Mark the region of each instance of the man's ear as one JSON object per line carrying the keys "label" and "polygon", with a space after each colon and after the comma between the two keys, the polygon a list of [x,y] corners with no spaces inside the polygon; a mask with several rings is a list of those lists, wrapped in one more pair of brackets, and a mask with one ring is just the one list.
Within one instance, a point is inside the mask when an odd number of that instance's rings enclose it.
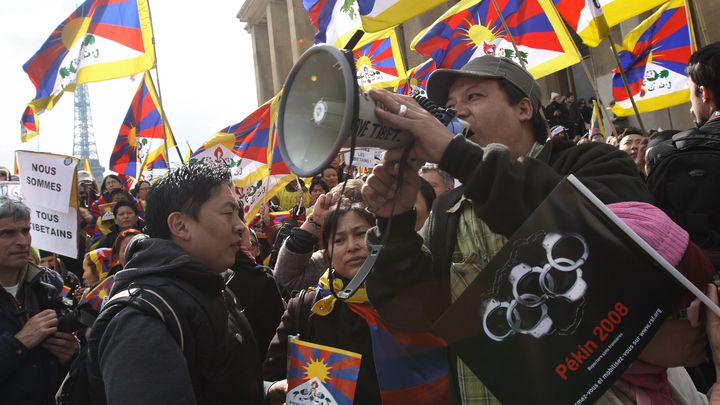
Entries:
{"label": "man's ear", "polygon": [[532,118],[534,110],[532,102],[529,98],[525,97],[515,106],[518,112],[518,117],[520,121],[530,121]]}
{"label": "man's ear", "polygon": [[703,103],[711,103],[715,105],[716,106],[718,105],[718,101],[716,96],[713,92],[712,90],[705,86],[700,86],[701,94],[701,98]]}
{"label": "man's ear", "polygon": [[190,230],[189,232],[187,217],[182,213],[177,211],[172,213],[168,216],[167,221],[168,226],[172,238],[176,238],[183,241],[190,241]]}

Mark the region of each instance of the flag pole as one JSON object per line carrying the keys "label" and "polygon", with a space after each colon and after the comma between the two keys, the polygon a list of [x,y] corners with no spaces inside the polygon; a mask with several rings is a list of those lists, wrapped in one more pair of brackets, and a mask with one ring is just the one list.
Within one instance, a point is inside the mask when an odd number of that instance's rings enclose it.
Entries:
{"label": "flag pole", "polygon": [[[152,31],[152,37],[153,51],[155,62],[155,69],[157,81],[157,93],[164,125],[163,126],[165,157],[168,169],[169,171],[170,167],[169,156],[167,144],[167,135],[166,126],[169,130],[170,127],[166,117],[162,101],[160,81],[156,48],[155,33],[150,4],[150,0],[147,0],[148,8],[148,14]],[[185,165],[185,161],[174,137],[171,130],[170,135],[173,139],[175,145],[175,149],[179,157],[182,164]]]}
{"label": "flag pole", "polygon": [[[140,170],[137,176],[137,181],[139,182],[141,178],[141,176],[146,166],[147,162],[148,159],[150,155],[149,150],[145,157],[140,168]],[[166,154],[167,152],[167,147],[165,150]],[[168,167],[169,169],[169,164]]]}
{"label": "flag pole", "polygon": [[608,38],[610,42],[610,47],[616,62],[619,71],[625,88],[630,100],[637,119],[641,128],[642,134],[647,135],[648,133],[645,128],[638,109],[631,91],[629,84],[618,55],[611,32],[608,33]]}
{"label": "flag pole", "polygon": [[520,56],[519,49],[510,31],[506,21],[496,1],[497,0],[492,0],[493,6],[500,19],[504,29],[510,39],[511,42],[515,51],[515,53],[523,69],[527,70],[526,64]]}
{"label": "flag pole", "polygon": [[[580,63],[583,69],[583,70],[589,81],[597,98],[598,103],[601,109],[604,110],[605,106],[599,93],[598,88],[596,77],[592,75],[587,66],[585,62],[587,61],[583,58]],[[617,130],[614,123],[610,118],[610,126],[612,130],[613,136],[617,138],[618,136]]]}

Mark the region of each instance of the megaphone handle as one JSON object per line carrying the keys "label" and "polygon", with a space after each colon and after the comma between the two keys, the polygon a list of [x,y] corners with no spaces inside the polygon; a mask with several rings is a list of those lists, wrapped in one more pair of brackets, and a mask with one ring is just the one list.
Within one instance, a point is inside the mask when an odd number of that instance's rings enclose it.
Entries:
{"label": "megaphone handle", "polygon": [[[418,160],[409,159],[409,155],[414,143],[414,138],[410,143],[406,145],[401,156],[398,177],[391,210],[391,214],[388,220],[384,235],[379,245],[368,245],[369,254],[360,269],[343,290],[335,295],[340,299],[345,300],[353,296],[360,287],[364,284],[365,280],[374,267],[375,263],[383,248],[388,243],[395,207],[395,203],[400,191],[402,182],[403,174],[406,169],[407,164],[414,165],[422,162]],[[335,290],[331,288],[331,293]],[[331,278],[330,285],[333,283]]]}
{"label": "megaphone handle", "polygon": [[360,287],[364,284],[365,280],[373,268],[382,250],[383,245],[369,245],[369,254],[358,273],[354,276],[345,289],[337,293],[338,298],[345,300],[353,296]]}

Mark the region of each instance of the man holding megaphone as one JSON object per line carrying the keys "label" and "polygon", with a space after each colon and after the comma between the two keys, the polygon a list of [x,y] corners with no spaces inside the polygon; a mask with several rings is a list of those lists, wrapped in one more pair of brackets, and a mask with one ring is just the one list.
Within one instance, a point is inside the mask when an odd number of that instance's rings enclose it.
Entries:
{"label": "man holding megaphone", "polygon": [[[367,282],[368,297],[385,320],[402,328],[428,330],[433,323],[464,290],[523,222],[566,175],[573,174],[606,204],[622,201],[652,201],[629,156],[606,144],[592,143],[575,146],[565,138],[555,138],[545,143],[548,136],[547,126],[541,114],[541,88],[527,71],[508,59],[485,55],[472,60],[460,69],[439,69],[430,76],[427,87],[429,99],[438,105],[453,108],[459,118],[467,122],[472,130],[469,138],[454,134],[410,97],[376,89],[369,90],[369,96],[385,108],[376,108],[375,113],[386,124],[411,133],[415,140],[409,157],[433,163],[459,180],[464,185],[439,196],[419,237],[414,231],[415,215],[413,208],[420,182],[418,173],[405,169],[400,180],[397,165],[403,150],[395,149],[386,152],[383,163],[375,167],[363,190],[364,197],[378,218],[378,226],[368,232],[368,242],[375,245],[390,231],[385,248]],[[499,403],[460,359],[451,359],[455,395],[465,403]],[[433,256],[432,264],[421,262],[422,240]],[[386,224],[392,214],[392,226],[388,231]]]}

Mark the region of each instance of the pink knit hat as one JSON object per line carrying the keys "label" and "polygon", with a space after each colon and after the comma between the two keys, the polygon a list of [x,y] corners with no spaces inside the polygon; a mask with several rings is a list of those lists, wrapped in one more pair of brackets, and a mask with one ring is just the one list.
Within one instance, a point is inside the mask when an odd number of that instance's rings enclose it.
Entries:
{"label": "pink knit hat", "polygon": [[620,202],[606,206],[612,211],[674,267],[678,266],[688,246],[689,238],[689,233],[675,223],[660,209],[650,204],[641,202]]}
{"label": "pink knit hat", "polygon": [[[700,290],[704,291],[714,272],[713,265],[705,253],[699,247],[689,240],[689,236],[687,232],[674,222],[660,209],[650,204],[638,202],[624,202],[607,205],[611,210],[643,239]],[[685,308],[695,300],[695,296],[687,289],[683,289],[678,298],[677,308]]]}

